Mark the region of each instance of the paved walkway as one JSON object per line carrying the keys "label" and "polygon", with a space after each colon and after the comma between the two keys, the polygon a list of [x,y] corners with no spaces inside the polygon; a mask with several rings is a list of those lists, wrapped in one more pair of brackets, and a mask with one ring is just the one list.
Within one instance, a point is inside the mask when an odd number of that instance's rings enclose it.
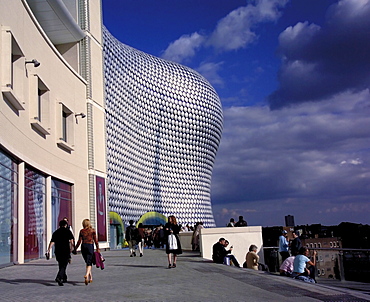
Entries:
{"label": "paved walkway", "polygon": [[146,250],[143,257],[129,257],[127,250],[108,251],[102,253],[106,259],[106,268],[102,270],[93,267],[94,282],[85,287],[83,276],[85,271],[82,255],[74,255],[72,264],[68,266],[68,282],[63,286],[58,286],[54,280],[57,272],[57,262],[53,259],[48,260],[43,259],[32,261],[25,264],[8,267],[0,269],[0,301],[122,301],[234,301],[370,301],[370,294],[354,290],[318,284],[308,284],[288,278],[269,274],[261,272],[215,264],[203,259],[193,252],[186,252],[178,258],[177,269],[167,269],[167,260],[164,250]]}

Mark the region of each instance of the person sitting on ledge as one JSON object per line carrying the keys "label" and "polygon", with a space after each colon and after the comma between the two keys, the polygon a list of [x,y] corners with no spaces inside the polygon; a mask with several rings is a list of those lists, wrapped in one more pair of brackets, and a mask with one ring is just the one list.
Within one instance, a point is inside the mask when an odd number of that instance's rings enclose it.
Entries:
{"label": "person sitting on ledge", "polygon": [[258,270],[259,255],[258,257],[257,252],[258,249],[256,245],[252,245],[249,247],[249,251],[246,255],[246,266],[251,269]]}
{"label": "person sitting on ledge", "polygon": [[[292,277],[299,279],[306,282],[311,282],[316,283],[315,276],[316,257],[317,253],[314,249],[313,254],[313,261],[312,261],[308,258],[310,253],[308,248],[306,247],[301,247],[300,251],[299,249],[299,253],[295,258],[293,264],[293,272]],[[307,269],[307,265],[308,263],[309,267]]]}
{"label": "person sitting on ledge", "polygon": [[234,255],[231,254],[233,247],[231,246],[229,250],[226,250],[225,246],[226,247],[227,247],[229,243],[225,238],[220,238],[218,242],[213,245],[213,254],[212,256],[213,262],[221,264],[226,264],[232,262],[236,267],[240,267],[240,266]]}
{"label": "person sitting on ledge", "polygon": [[295,257],[296,256],[291,256],[287,258],[286,258],[281,265],[279,269],[281,277],[282,276],[286,276],[291,277],[293,272],[293,265]]}

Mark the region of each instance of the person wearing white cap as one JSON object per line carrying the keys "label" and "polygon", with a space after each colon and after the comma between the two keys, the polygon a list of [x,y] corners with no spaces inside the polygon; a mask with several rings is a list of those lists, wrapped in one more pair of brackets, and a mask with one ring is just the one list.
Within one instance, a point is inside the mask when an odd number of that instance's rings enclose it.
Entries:
{"label": "person wearing white cap", "polygon": [[279,252],[282,258],[282,262],[283,261],[290,256],[289,251],[289,244],[287,238],[287,231],[283,229],[282,234],[279,238]]}

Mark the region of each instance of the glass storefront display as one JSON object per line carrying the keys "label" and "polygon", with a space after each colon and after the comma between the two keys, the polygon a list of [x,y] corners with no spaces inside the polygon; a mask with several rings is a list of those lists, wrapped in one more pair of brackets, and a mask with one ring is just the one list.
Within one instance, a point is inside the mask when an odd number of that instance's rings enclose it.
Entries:
{"label": "glass storefront display", "polygon": [[52,197],[51,195],[52,201],[52,231],[54,232],[59,226],[59,221],[66,217],[68,218],[69,223],[73,229],[72,220],[72,185],[62,181],[53,178],[52,181]]}
{"label": "glass storefront display", "polygon": [[45,176],[39,172],[29,167],[25,167],[25,214],[24,225],[25,237],[24,256],[25,260],[40,258],[43,255],[45,243],[45,196]]}
{"label": "glass storefront display", "polygon": [[14,161],[8,156],[0,150],[0,265],[8,264],[16,260],[13,256],[15,248],[13,244],[15,241],[13,229],[14,226],[13,219],[17,203],[18,181],[18,167],[15,161]]}

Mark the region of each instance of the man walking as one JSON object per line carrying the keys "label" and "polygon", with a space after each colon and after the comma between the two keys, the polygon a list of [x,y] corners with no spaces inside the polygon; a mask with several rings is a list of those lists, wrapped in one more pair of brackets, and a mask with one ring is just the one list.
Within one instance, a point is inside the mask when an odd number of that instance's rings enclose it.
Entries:
{"label": "man walking", "polygon": [[66,281],[67,283],[67,277],[66,272],[67,266],[71,257],[71,251],[74,250],[74,239],[73,235],[69,229],[67,228],[68,224],[64,219],[59,222],[59,228],[53,234],[46,254],[50,254],[51,249],[55,244],[55,250],[54,252],[59,266],[59,270],[55,280],[59,286],[63,286]]}
{"label": "man walking", "polygon": [[129,221],[129,225],[126,229],[126,234],[125,238],[128,243],[129,246],[130,256],[131,257],[135,256],[136,258],[136,248],[138,233],[137,229],[134,224],[134,221],[132,220]]}

